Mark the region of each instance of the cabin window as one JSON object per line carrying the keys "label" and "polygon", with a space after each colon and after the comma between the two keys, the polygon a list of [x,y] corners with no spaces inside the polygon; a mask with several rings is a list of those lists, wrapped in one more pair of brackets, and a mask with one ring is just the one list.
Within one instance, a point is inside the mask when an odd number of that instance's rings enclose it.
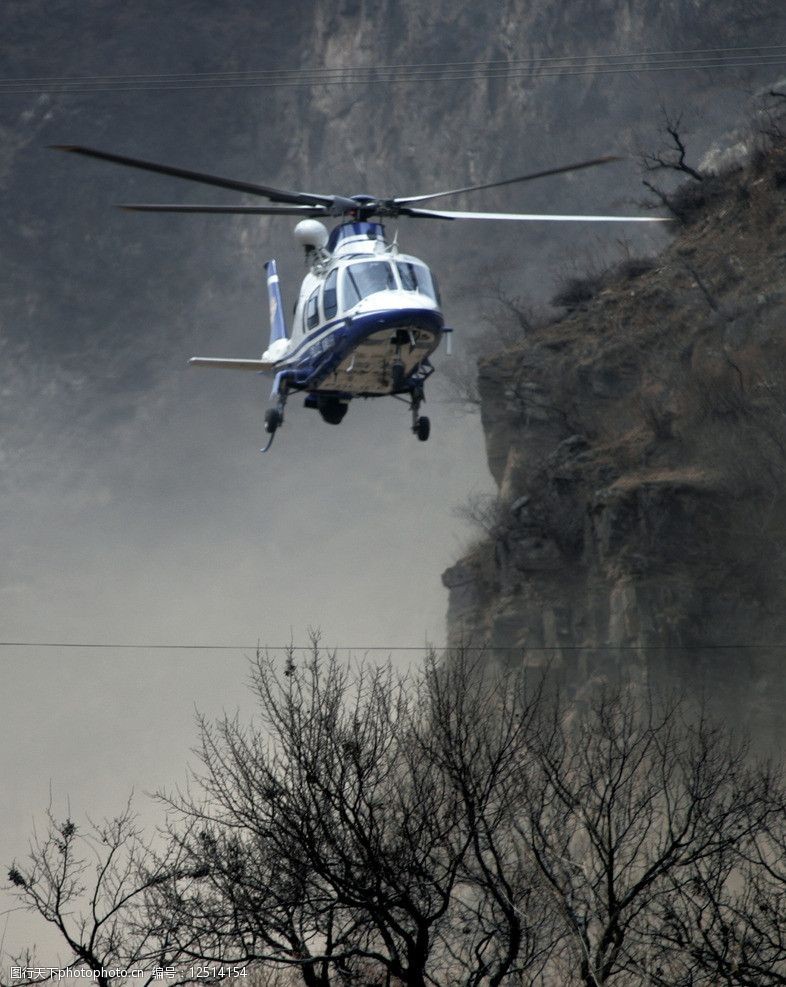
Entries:
{"label": "cabin window", "polygon": [[431,283],[432,289],[431,296],[436,300],[437,304],[441,306],[442,303],[440,290],[436,276],[428,269],[425,269]]}
{"label": "cabin window", "polygon": [[326,319],[332,318],[337,313],[337,280],[338,272],[336,268],[329,273],[325,282],[323,290],[323,303],[324,315]]}
{"label": "cabin window", "polygon": [[318,289],[311,294],[306,304],[305,315],[305,321],[307,330],[311,330],[317,326],[319,322],[318,299]]}
{"label": "cabin window", "polygon": [[425,265],[402,261],[398,261],[397,266],[403,289],[409,291],[418,291],[430,297],[439,304],[439,293],[434,279],[429,270]]}
{"label": "cabin window", "polygon": [[344,295],[344,307],[349,309],[364,297],[379,292],[397,288],[391,265],[385,261],[374,261],[350,265],[345,270],[343,281]]}

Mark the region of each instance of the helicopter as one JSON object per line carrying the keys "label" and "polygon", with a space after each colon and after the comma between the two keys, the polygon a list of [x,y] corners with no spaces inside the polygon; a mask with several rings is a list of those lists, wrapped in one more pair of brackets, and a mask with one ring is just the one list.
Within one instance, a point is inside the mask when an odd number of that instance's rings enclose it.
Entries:
{"label": "helicopter", "polygon": [[[343,195],[293,191],[213,175],[77,145],[53,145],[54,149],[261,197],[271,204],[255,205],[124,204],[122,210],[148,212],[301,216],[293,235],[304,248],[308,271],[301,286],[289,334],[283,315],[279,277],[274,259],[265,264],[270,313],[270,341],[259,359],[192,357],[191,366],[249,371],[274,377],[269,406],[265,414],[266,453],[284,419],[285,404],[292,393],[305,393],[305,407],[316,409],[327,424],[340,425],[352,399],[391,396],[409,403],[413,433],[422,442],[430,437],[430,419],[419,412],[425,399],[425,383],[435,370],[430,358],[444,337],[449,354],[452,329],[445,324],[436,277],[422,260],[399,250],[397,236],[389,243],[382,220],[401,217],[442,220],[601,222],[669,222],[665,217],[497,213],[423,208],[422,204],[444,197],[501,187],[623,160],[609,155],[502,180],[411,196],[380,198],[366,194]],[[322,219],[339,220],[330,233]]]}

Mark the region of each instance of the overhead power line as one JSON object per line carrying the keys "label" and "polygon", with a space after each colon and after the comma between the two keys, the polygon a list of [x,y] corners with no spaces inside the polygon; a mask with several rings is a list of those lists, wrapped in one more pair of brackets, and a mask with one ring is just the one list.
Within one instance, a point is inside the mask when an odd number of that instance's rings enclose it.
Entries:
{"label": "overhead power line", "polygon": [[[536,646],[448,645],[332,645],[319,643],[318,648],[331,651],[386,652],[421,652],[429,650],[442,651],[460,650],[483,652],[509,652],[612,651],[631,652],[650,651],[673,652],[753,650],[786,650],[786,643],[733,643],[725,644],[695,643],[679,645],[669,644],[646,644],[628,645],[607,643],[572,645]],[[217,643],[202,644],[186,643],[181,644],[108,642],[22,641],[0,641],[0,648],[113,650],[168,651],[227,651],[300,652],[314,650],[315,644],[265,645],[237,645]]]}
{"label": "overhead power line", "polygon": [[338,74],[356,71],[376,71],[453,68],[480,68],[486,66],[499,66],[514,67],[522,64],[568,62],[589,62],[616,59],[634,59],[659,58],[669,56],[716,56],[729,53],[770,51],[786,49],[786,44],[740,46],[698,49],[680,49],[587,55],[535,56],[524,58],[499,59],[479,61],[457,61],[384,64],[368,66],[325,67],[306,70],[300,69],[236,70],[172,73],[106,74],[91,76],[49,76],[0,79],[0,85],[39,82],[68,82],[150,80],[180,80],[252,76],[269,76],[274,77],[299,76],[305,73],[314,76]]}
{"label": "overhead power line", "polygon": [[281,88],[347,85],[446,83],[475,80],[540,78],[765,66],[786,65],[786,44],[597,55],[548,56],[520,59],[467,62],[422,63],[294,70],[253,70],[172,74],[150,74],[42,77],[0,79],[0,95],[51,94],[82,95],[96,93],[164,92],[235,88]]}

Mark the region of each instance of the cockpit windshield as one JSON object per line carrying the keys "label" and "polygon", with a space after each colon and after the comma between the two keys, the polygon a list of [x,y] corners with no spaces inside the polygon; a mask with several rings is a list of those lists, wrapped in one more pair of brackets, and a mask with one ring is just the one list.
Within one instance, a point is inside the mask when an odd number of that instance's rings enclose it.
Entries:
{"label": "cockpit windshield", "polygon": [[439,303],[439,294],[433,277],[425,265],[404,261],[398,261],[397,266],[402,288],[409,291],[418,291],[432,298],[435,302]]}
{"label": "cockpit windshield", "polygon": [[377,292],[393,289],[397,287],[391,265],[386,261],[374,261],[349,265],[344,272],[344,307],[349,309],[363,298]]}

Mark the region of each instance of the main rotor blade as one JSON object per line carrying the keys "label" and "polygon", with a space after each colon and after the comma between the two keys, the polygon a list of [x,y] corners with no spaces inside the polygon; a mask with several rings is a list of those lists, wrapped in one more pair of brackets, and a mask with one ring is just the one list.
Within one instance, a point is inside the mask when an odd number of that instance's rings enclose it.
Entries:
{"label": "main rotor blade", "polygon": [[583,169],[622,160],[620,156],[606,156],[586,161],[531,173],[513,178],[496,182],[470,186],[412,197],[399,197],[392,201],[397,204],[406,204],[425,201],[439,197],[480,190],[494,188],[554,175]]}
{"label": "main rotor blade", "polygon": [[403,208],[400,215],[418,218],[427,218],[453,220],[460,219],[529,221],[599,222],[671,222],[671,218],[661,217],[647,217],[583,215],[545,214],[525,214],[448,211],[442,210],[438,211],[413,208]]}
{"label": "main rotor blade", "polygon": [[299,215],[311,217],[325,216],[329,215],[328,210],[320,206],[297,205],[289,206],[238,206],[170,204],[121,204],[117,207],[125,211],[180,213],[233,214],[288,215]]}
{"label": "main rotor blade", "polygon": [[133,158],[82,146],[66,145],[51,145],[52,148],[121,165],[181,178],[191,181],[267,197],[272,201],[285,203],[329,206],[333,204],[335,197],[277,189],[272,187],[207,174],[140,159]]}

